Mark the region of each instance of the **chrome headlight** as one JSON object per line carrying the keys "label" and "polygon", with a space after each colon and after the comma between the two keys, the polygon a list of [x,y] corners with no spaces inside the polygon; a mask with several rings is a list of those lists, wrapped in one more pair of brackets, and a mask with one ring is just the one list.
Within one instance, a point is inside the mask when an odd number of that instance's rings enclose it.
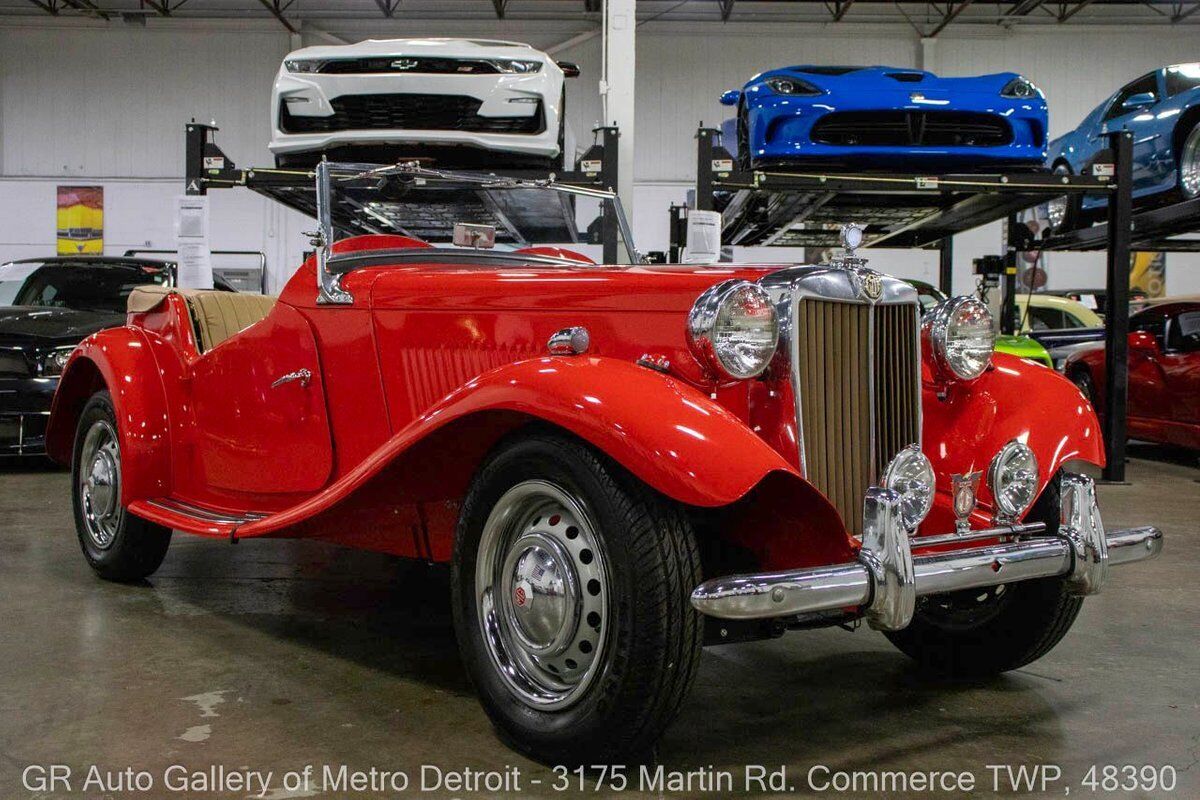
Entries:
{"label": "chrome headlight", "polygon": [[294,73],[318,73],[327,62],[325,59],[289,59],[284,61],[284,65],[287,71]]}
{"label": "chrome headlight", "polygon": [[972,380],[978,377],[990,366],[994,349],[995,335],[991,313],[983,303],[973,297],[961,296],[943,301],[928,312],[922,322],[922,334],[931,350],[935,366],[942,378],[955,377],[962,380]]}
{"label": "chrome headlight", "polygon": [[75,350],[75,345],[56,348],[43,355],[39,361],[39,374],[43,377],[53,377],[61,375],[71,354]]}
{"label": "chrome headlight", "polygon": [[1033,452],[1026,444],[1014,439],[1003,446],[992,460],[987,473],[988,484],[992,493],[997,517],[1006,520],[1017,520],[1035,500],[1038,484],[1038,464]]}
{"label": "chrome headlight", "polygon": [[1028,99],[1039,98],[1043,96],[1042,91],[1031,82],[1021,76],[1012,80],[1003,87],[1000,93],[1003,97],[1015,99]]}
{"label": "chrome headlight", "polygon": [[900,510],[903,523],[910,532],[915,530],[928,514],[932,505],[935,486],[935,475],[930,461],[921,451],[918,445],[913,444],[901,450],[891,461],[885,470],[881,484],[884,488],[896,491],[901,497]]}
{"label": "chrome headlight", "polygon": [[778,324],[774,307],[766,291],[756,284],[743,280],[729,280],[712,286],[699,297],[689,313],[688,322],[689,342],[700,359],[711,369],[734,379],[747,379],[759,375],[766,369],[776,350],[778,338]]}
{"label": "chrome headlight", "polygon": [[499,59],[493,59],[488,62],[500,72],[508,74],[530,74],[539,72],[542,66],[542,62],[538,61],[515,60]]}
{"label": "chrome headlight", "polygon": [[822,94],[822,90],[807,82],[796,78],[778,77],[766,79],[765,84],[775,93],[785,95],[813,96]]}

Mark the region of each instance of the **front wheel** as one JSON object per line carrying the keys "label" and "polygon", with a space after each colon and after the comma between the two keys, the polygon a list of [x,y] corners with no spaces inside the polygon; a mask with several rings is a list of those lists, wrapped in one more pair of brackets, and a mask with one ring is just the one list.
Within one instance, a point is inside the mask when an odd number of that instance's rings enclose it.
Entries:
{"label": "front wheel", "polygon": [[1196,123],[1184,139],[1178,157],[1178,172],[1179,190],[1184,199],[1193,199],[1200,196],[1200,123]]}
{"label": "front wheel", "polygon": [[479,471],[463,505],[451,574],[455,628],[464,663],[485,708],[500,734],[515,748],[549,764],[610,763],[647,754],[676,713],[694,677],[702,642],[700,616],[689,606],[689,593],[701,578],[696,542],[682,510],[582,443],[553,433],[537,433],[503,443]]}
{"label": "front wheel", "polygon": [[1093,381],[1088,371],[1082,367],[1073,371],[1070,377],[1071,380],[1084,396],[1094,407],[1096,403],[1096,393]]}
{"label": "front wheel", "polygon": [[[1054,577],[931,596],[920,600],[912,623],[904,630],[886,634],[893,643],[928,672],[954,677],[974,677],[992,675],[1019,668],[1042,657],[1060,641],[1077,618],[1083,599],[1069,593],[1063,579]],[[1055,475],[1027,516],[1028,521],[1046,522],[1048,535],[1056,534],[1060,516],[1060,475]]]}
{"label": "front wheel", "polygon": [[165,556],[171,539],[171,530],[129,514],[121,504],[121,452],[116,419],[110,395],[106,390],[93,395],[85,405],[78,424],[72,460],[73,507],[78,539],[86,561],[101,578],[117,581],[134,581],[144,579],[158,568]]}

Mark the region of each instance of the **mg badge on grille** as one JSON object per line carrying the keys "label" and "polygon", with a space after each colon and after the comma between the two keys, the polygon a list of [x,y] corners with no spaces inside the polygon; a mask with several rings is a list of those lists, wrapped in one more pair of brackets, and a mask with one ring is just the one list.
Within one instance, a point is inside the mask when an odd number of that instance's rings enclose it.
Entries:
{"label": "mg badge on grille", "polygon": [[863,270],[858,272],[859,282],[859,294],[872,301],[876,301],[881,297],[882,293],[883,282],[880,274],[870,271]]}
{"label": "mg badge on grille", "polygon": [[952,474],[953,508],[956,519],[956,531],[960,534],[968,533],[970,529],[969,516],[974,509],[977,501],[976,492],[982,473],[978,471],[966,475],[960,474]]}

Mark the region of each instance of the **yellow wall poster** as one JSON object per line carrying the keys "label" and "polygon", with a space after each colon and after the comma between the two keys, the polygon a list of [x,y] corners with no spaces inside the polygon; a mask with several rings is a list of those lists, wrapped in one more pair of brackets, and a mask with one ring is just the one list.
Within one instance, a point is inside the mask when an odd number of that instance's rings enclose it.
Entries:
{"label": "yellow wall poster", "polygon": [[103,254],[103,186],[57,186],[57,251],[58,255],[93,254]]}

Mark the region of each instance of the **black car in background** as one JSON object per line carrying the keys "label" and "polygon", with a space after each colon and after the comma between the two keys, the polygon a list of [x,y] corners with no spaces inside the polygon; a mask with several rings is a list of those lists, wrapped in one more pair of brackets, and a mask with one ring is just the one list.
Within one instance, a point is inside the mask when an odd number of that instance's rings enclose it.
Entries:
{"label": "black car in background", "polygon": [[[133,258],[74,256],[21,260],[0,265],[0,456],[43,454],[44,450],[44,429],[60,373],[74,347],[87,336],[101,329],[125,324],[126,299],[134,287],[147,284],[174,285],[176,271],[174,262]],[[233,291],[228,285],[217,279],[216,288]]]}

